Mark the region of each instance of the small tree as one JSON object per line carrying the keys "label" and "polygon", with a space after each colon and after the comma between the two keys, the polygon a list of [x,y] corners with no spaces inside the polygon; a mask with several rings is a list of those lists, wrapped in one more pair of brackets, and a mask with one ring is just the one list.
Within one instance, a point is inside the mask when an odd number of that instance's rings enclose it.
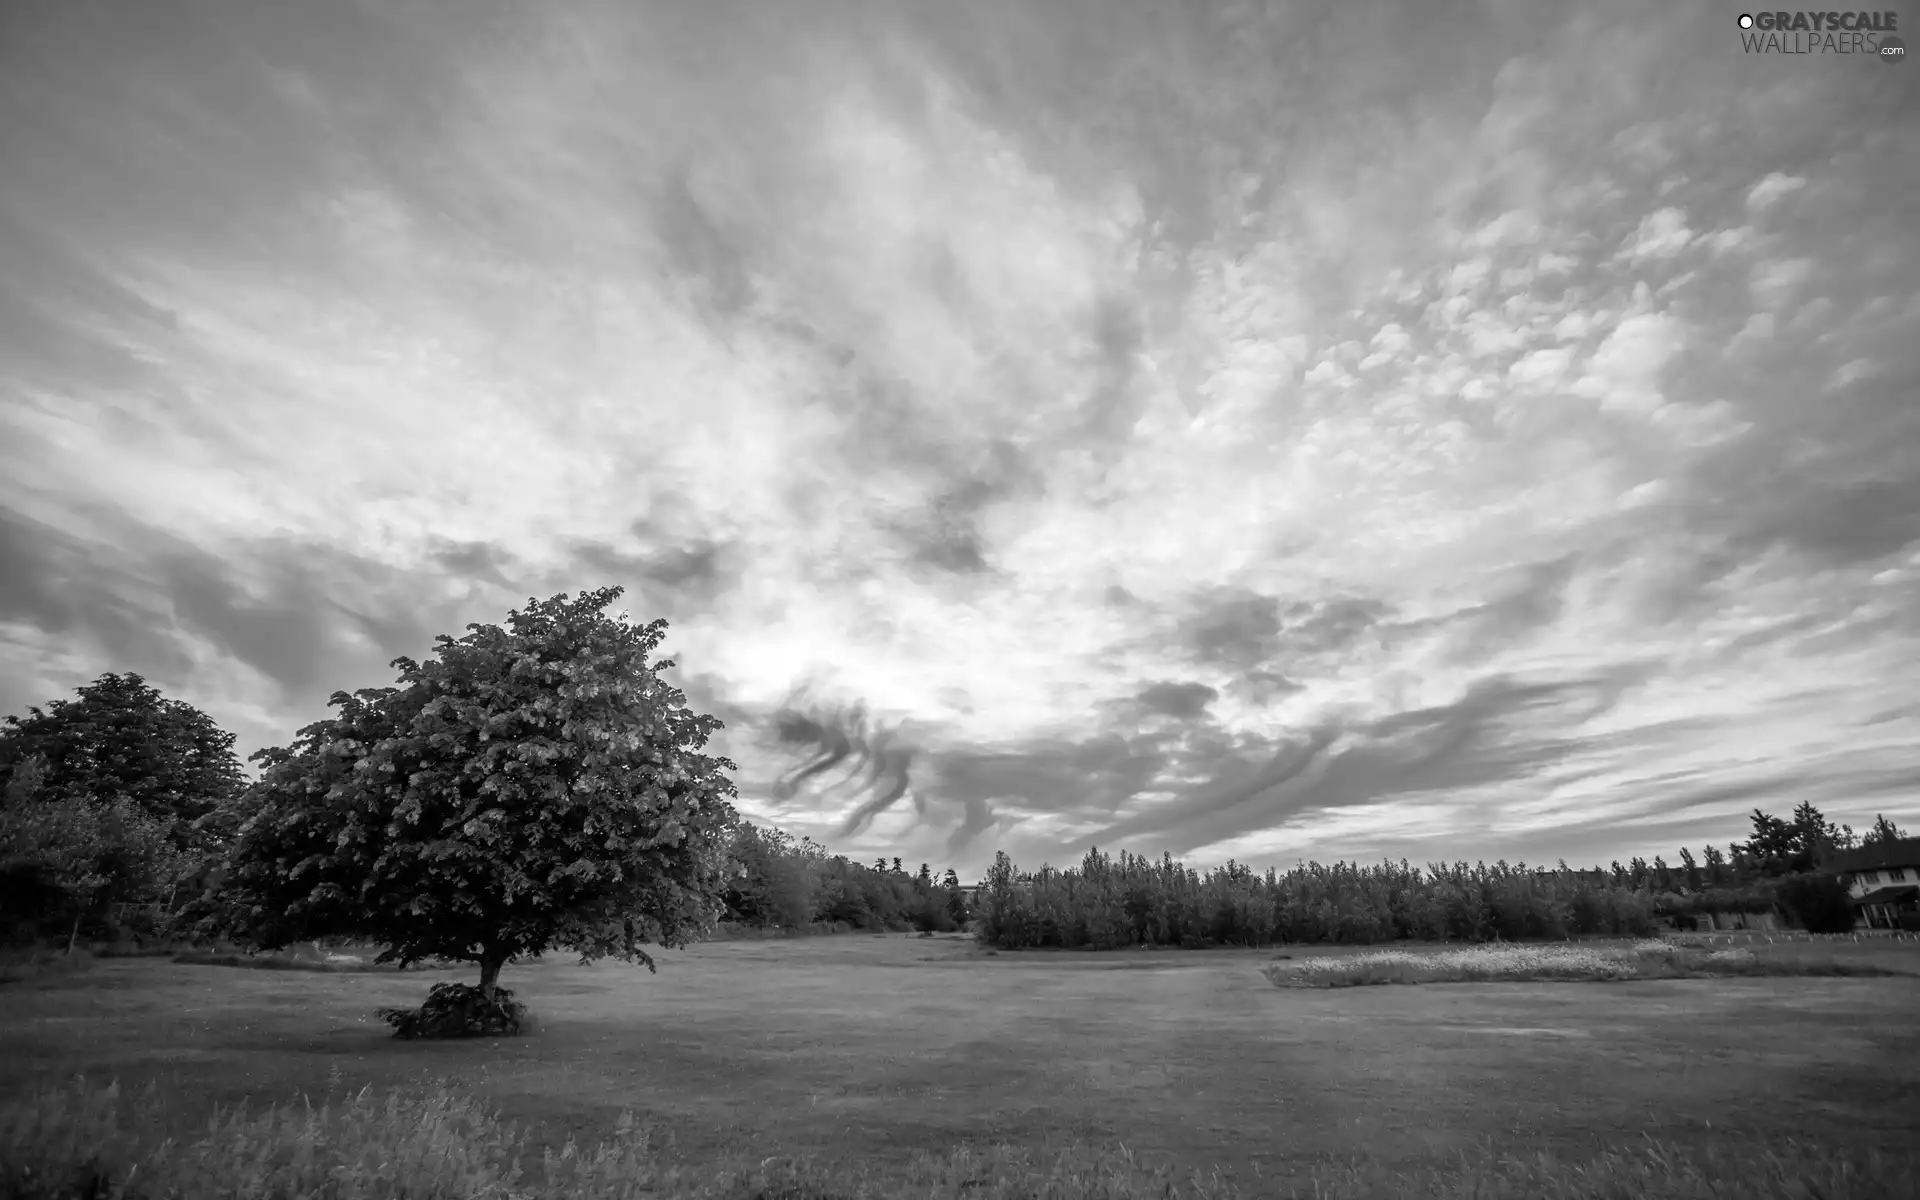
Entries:
{"label": "small tree", "polygon": [[1685,885],[1690,891],[1698,891],[1702,884],[1702,876],[1697,861],[1689,848],[1682,846],[1679,851],[1679,856],[1681,861]]}
{"label": "small tree", "polygon": [[731,761],[697,753],[721,722],[686,710],[684,696],[658,677],[672,662],[647,663],[668,625],[661,620],[639,628],[602,611],[622,590],[608,587],[571,600],[564,594],[511,613],[507,628],[472,623],[465,638],[439,637],[436,660],[397,659],[401,686],[333,694],[340,714],[302,729],[293,747],[261,751],[266,769],[250,800],[259,807],[240,829],[225,886],[241,937],[265,950],[327,935],[360,937],[384,946],[378,960],[409,964],[436,956],[480,965],[479,996],[491,1004],[502,965],[559,946],[579,953],[583,962],[608,955],[656,967],[643,942],[675,948],[713,927],[724,889],[732,808]]}
{"label": "small tree", "polygon": [[168,826],[123,795],[104,801],[71,791],[41,796],[47,771],[38,757],[17,765],[8,780],[4,806],[0,808],[0,872],[16,895],[30,891],[42,913],[48,903],[64,918],[71,916],[67,952],[74,950],[82,922],[105,900],[143,894],[179,870],[182,854],[168,843]]}
{"label": "small tree", "polygon": [[946,879],[941,879],[941,887],[947,891],[947,914],[954,922],[955,929],[964,929],[973,916],[966,905],[966,893],[960,890],[960,873],[948,866]]}
{"label": "small tree", "polygon": [[1895,824],[1883,815],[1877,814],[1875,822],[1861,838],[1861,845],[1888,844],[1906,836]]}

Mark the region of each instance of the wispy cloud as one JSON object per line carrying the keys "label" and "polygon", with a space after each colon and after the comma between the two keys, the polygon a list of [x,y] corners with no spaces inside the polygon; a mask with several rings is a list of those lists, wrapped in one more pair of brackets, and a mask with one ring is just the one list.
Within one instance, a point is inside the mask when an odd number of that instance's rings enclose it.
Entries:
{"label": "wispy cloud", "polygon": [[855,854],[941,859],[971,874],[1001,845],[1025,860],[1075,858],[1085,845],[1271,861],[1346,855],[1606,858],[1737,836],[1745,809],[1814,800],[1845,821],[1913,809],[1920,623],[1920,308],[1908,196],[1920,193],[1920,127],[1901,117],[1905,83],[1877,64],[1745,57],[1727,14],[1643,4],[1573,13],[1520,4],[1165,8],[1115,3],[898,8],[851,3],[452,5],[30,7],[0,47],[0,708],[45,702],[105,670],[137,669],[238,731],[246,749],[285,741],[337,689],[387,681],[386,661],[536,595],[622,583],[635,616],[672,620],[669,648],[693,702],[726,718],[746,810]]}

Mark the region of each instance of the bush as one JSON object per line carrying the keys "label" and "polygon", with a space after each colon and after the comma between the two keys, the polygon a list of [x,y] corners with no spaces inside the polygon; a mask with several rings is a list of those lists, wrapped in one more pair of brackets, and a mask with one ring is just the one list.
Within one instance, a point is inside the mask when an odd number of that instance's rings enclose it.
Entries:
{"label": "bush", "polygon": [[1787,910],[1806,930],[1816,933],[1843,933],[1852,931],[1854,922],[1848,889],[1835,874],[1795,876],[1781,881],[1778,894],[1780,901]]}
{"label": "bush", "polygon": [[385,1008],[378,1010],[377,1015],[397,1028],[394,1037],[402,1039],[518,1036],[527,1029],[528,1015],[525,1006],[515,1002],[512,990],[496,987],[491,1000],[477,987],[461,983],[443,982],[433,986],[425,1003],[418,1009]]}

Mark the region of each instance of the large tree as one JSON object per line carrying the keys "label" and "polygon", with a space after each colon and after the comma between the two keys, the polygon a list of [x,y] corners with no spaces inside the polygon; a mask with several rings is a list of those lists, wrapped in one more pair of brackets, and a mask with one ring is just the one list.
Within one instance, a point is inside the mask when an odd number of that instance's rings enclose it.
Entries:
{"label": "large tree", "polygon": [[1753,837],[1741,847],[1760,870],[1769,875],[1781,875],[1812,870],[1848,841],[1848,832],[1830,821],[1811,802],[1803,801],[1794,809],[1790,819],[1783,820],[1756,809],[1752,812]]}
{"label": "large tree", "polygon": [[200,850],[206,839],[191,823],[233,799],[247,784],[239,760],[233,751],[234,735],[220,728],[206,713],[182,701],[166,698],[137,674],[105,674],[77,691],[78,700],[55,700],[44,709],[29,706],[27,718],[7,715],[0,730],[0,790],[31,761],[39,764],[37,799],[85,804],[108,798],[122,798],[164,825],[176,850]]}
{"label": "large tree", "polygon": [[489,1002],[503,964],[553,947],[655,965],[639,945],[681,946],[713,926],[726,883],[729,835],[735,820],[730,761],[698,753],[722,722],[687,710],[684,695],[658,676],[672,661],[648,662],[668,626],[661,620],[641,628],[603,611],[622,591],[608,587],[570,600],[566,593],[510,613],[507,628],[472,623],[463,639],[441,635],[433,660],[395,659],[400,686],[333,694],[338,715],[302,729],[294,745],[259,752],[265,770],[249,801],[259,807],[239,829],[224,886],[236,934],[265,950],[320,937],[356,937],[384,946],[378,960],[411,963],[433,957],[475,962]]}

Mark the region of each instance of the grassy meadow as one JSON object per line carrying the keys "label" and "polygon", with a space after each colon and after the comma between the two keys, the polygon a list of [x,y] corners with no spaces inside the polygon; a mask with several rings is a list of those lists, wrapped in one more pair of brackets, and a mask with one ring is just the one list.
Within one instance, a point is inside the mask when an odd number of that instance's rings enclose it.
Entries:
{"label": "grassy meadow", "polygon": [[[1268,951],[986,952],[964,937],[848,936],[712,943],[660,954],[660,972],[560,958],[509,967],[502,977],[540,1022],[534,1036],[499,1041],[399,1042],[372,1011],[417,1003],[445,972],[255,970],[154,958],[98,958],[83,971],[42,974],[0,986],[0,1146],[98,1146],[172,1133],[175,1178],[208,1180],[221,1155],[259,1165],[271,1143],[312,1164],[319,1143],[366,1152],[329,1175],[376,1180],[350,1195],[1105,1196],[1163,1195],[1140,1171],[1171,1170],[1196,1195],[1915,1196],[1920,1171],[1879,1158],[1919,1143],[1920,951],[1913,942],[1786,943],[1741,947],[1773,963],[1797,956],[1892,974],[1807,977],[1749,974],[1582,983],[1500,981],[1333,990],[1276,986],[1265,969],[1336,971],[1363,952],[1317,946]],[[482,1143],[525,1168],[518,1182],[471,1160]],[[1642,953],[1625,942],[1580,944],[1581,952]]]}

